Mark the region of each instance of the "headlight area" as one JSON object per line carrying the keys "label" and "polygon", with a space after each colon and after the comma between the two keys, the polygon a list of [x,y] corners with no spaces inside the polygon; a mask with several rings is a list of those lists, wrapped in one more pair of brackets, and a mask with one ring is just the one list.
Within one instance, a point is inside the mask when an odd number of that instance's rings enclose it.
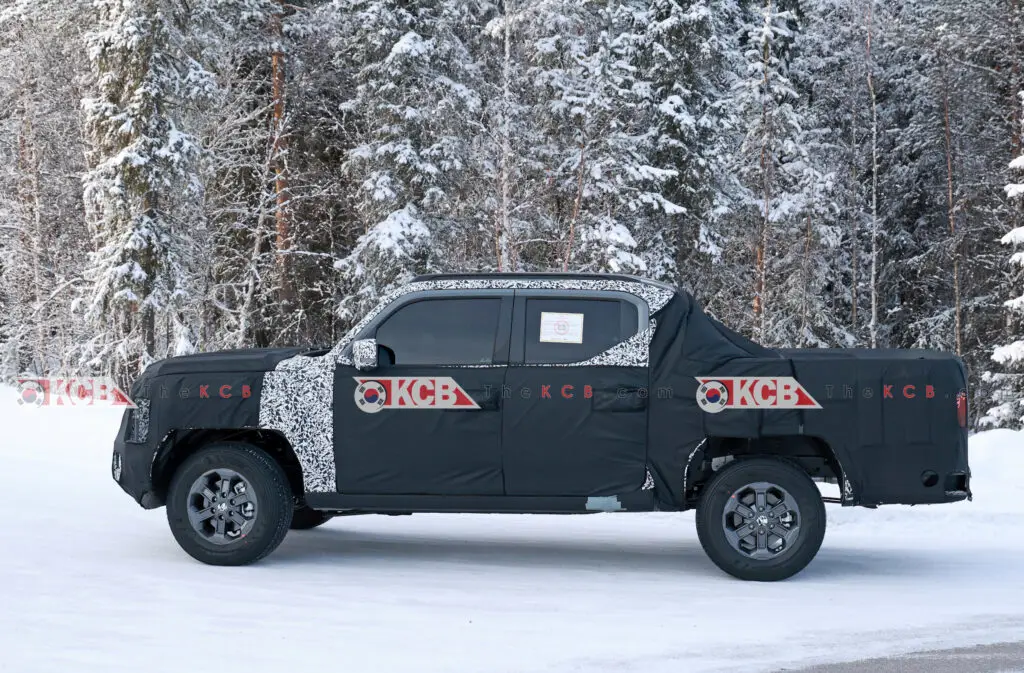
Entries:
{"label": "headlight area", "polygon": [[125,429],[124,442],[139,444],[147,442],[150,422],[150,400],[146,399],[139,399],[135,401],[137,408],[128,410],[128,418]]}
{"label": "headlight area", "polygon": [[139,504],[146,509],[152,509],[163,505],[163,501],[154,490],[151,481],[151,470],[154,458],[154,449],[146,441],[149,435],[149,402],[135,400],[139,408],[127,410],[122,420],[122,425],[115,439],[111,461],[111,474],[116,483]]}

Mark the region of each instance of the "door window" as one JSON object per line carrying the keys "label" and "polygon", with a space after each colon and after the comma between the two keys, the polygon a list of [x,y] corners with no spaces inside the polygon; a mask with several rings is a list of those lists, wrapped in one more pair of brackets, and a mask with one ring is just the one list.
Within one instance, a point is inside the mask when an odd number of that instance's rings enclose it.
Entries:
{"label": "door window", "polygon": [[589,359],[636,334],[638,330],[638,315],[636,306],[631,302],[615,299],[540,298],[530,296],[526,301],[525,362],[529,364],[551,364],[577,362]]}
{"label": "door window", "polygon": [[419,300],[401,307],[378,327],[376,337],[378,344],[392,350],[396,365],[449,365],[492,364],[501,308],[501,297],[482,297],[478,298],[444,298]]}

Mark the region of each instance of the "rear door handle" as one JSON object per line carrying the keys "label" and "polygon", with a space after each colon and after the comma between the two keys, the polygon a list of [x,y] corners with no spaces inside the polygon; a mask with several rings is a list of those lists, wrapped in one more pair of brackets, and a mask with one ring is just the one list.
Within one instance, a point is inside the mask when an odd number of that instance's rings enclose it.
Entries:
{"label": "rear door handle", "polygon": [[622,412],[635,412],[647,410],[647,392],[635,387],[619,386],[614,391],[608,390],[595,391],[592,401],[592,407],[594,411]]}

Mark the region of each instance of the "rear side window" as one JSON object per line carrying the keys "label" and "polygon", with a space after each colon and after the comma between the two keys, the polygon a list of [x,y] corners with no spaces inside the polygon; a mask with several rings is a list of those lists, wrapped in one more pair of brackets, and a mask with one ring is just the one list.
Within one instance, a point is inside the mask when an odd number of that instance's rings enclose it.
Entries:
{"label": "rear side window", "polygon": [[501,308],[501,298],[476,298],[426,299],[402,306],[378,327],[376,337],[378,344],[390,348],[395,354],[395,365],[447,365],[492,364]]}
{"label": "rear side window", "polygon": [[631,302],[615,299],[533,298],[526,298],[525,363],[530,364],[552,364],[576,362],[589,359],[636,334],[638,329],[638,315],[636,306]]}

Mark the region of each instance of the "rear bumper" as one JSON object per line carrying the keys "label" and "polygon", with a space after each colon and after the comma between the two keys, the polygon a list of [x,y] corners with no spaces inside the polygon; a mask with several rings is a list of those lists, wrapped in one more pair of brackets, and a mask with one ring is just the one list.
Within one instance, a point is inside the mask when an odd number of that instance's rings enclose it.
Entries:
{"label": "rear bumper", "polygon": [[889,451],[879,451],[872,460],[865,461],[864,487],[856,504],[867,505],[892,504],[938,504],[972,500],[970,468],[968,464],[966,431],[958,441],[940,445],[930,444],[905,446]]}

